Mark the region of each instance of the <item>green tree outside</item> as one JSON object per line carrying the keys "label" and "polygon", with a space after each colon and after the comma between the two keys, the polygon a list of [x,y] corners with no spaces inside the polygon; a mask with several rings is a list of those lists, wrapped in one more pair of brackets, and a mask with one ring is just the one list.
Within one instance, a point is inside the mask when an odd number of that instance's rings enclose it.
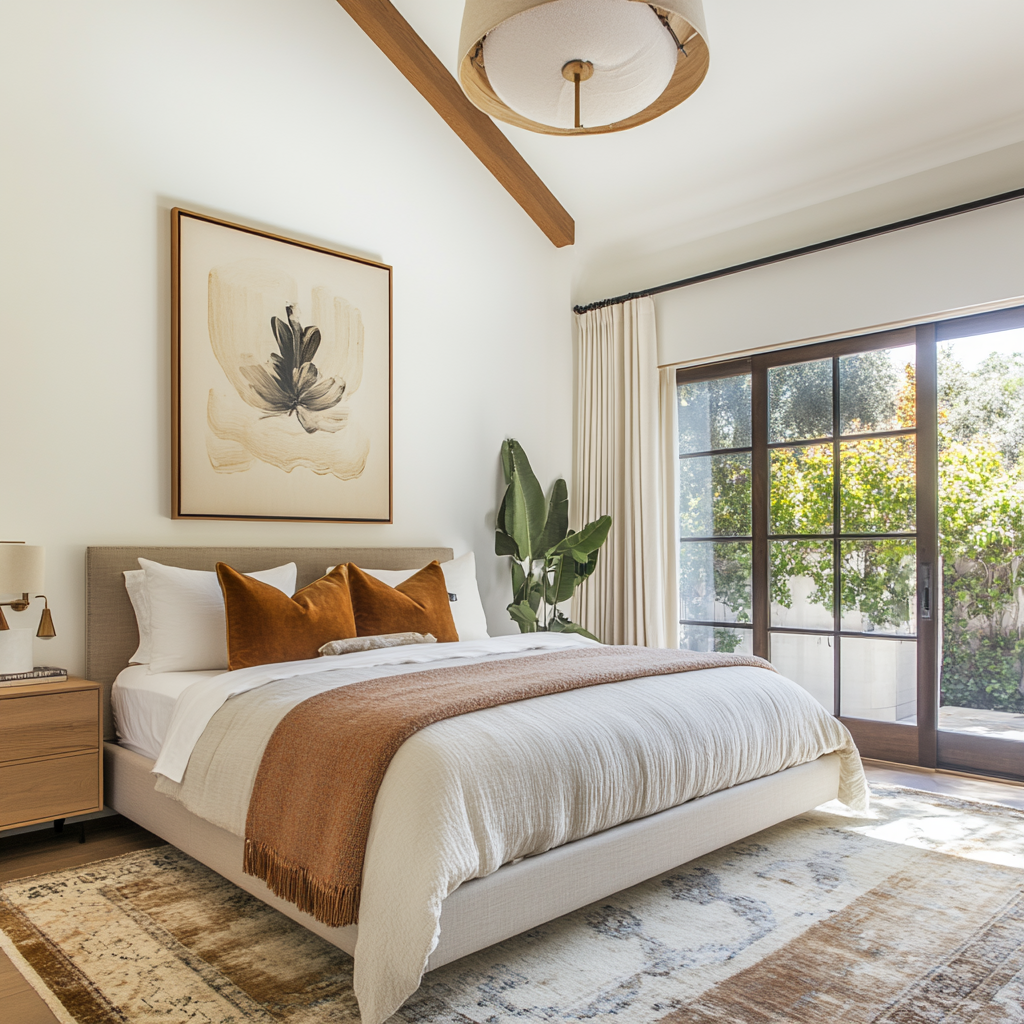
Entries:
{"label": "green tree outside", "polygon": [[[942,704],[1024,713],[1024,628],[1019,604],[1024,558],[1024,357],[992,356],[975,370],[966,370],[947,348],[940,350],[939,401],[940,550],[943,561],[943,625]],[[915,530],[915,444],[913,436],[840,442],[842,532],[867,533]],[[867,628],[885,632],[914,632],[916,567],[914,541],[882,539],[842,542],[841,591],[844,613],[858,611]],[[746,453],[681,460],[681,536],[737,536],[750,532],[750,457]],[[830,533],[832,529],[832,444],[772,449],[770,517],[772,534]],[[912,426],[915,408],[913,363],[899,370],[885,351],[841,359],[842,429],[848,434]],[[737,622],[751,621],[750,543],[721,542],[708,545],[681,544],[682,603],[703,613],[683,617],[709,619],[713,601],[728,606]],[[749,377],[686,386],[679,388],[681,452],[749,445]],[[770,381],[771,438],[782,441],[827,436],[831,431],[831,374],[829,361],[782,368]],[[772,541],[771,546],[771,601],[783,607],[793,607],[792,580],[800,576],[810,580],[810,602],[832,615],[833,579],[831,541]],[[715,629],[715,649],[734,650],[744,638],[740,631]]]}

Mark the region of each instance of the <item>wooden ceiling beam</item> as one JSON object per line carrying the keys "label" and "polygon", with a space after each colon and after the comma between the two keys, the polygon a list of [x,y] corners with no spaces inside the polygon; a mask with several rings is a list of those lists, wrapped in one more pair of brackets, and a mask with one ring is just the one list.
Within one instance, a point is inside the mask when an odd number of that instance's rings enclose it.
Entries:
{"label": "wooden ceiling beam", "polygon": [[338,2],[448,124],[557,247],[574,244],[574,221],[526,161],[489,117],[470,102],[455,79],[389,0],[338,0]]}

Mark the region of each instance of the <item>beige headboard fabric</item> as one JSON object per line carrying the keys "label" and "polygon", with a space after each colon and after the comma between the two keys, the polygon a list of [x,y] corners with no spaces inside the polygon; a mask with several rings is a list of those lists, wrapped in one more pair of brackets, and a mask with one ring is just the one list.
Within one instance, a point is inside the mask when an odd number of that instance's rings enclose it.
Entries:
{"label": "beige headboard fabric", "polygon": [[453,549],[439,547],[403,548],[119,547],[91,547],[87,549],[86,582],[86,678],[103,684],[104,735],[109,741],[115,737],[109,698],[110,688],[117,675],[128,663],[138,644],[138,633],[134,614],[124,583],[123,571],[139,569],[138,556],[183,568],[213,571],[219,560],[242,572],[253,572],[292,562],[297,564],[297,586],[302,587],[323,575],[327,566],[350,561],[369,569],[418,569],[433,560],[446,561],[453,558]]}

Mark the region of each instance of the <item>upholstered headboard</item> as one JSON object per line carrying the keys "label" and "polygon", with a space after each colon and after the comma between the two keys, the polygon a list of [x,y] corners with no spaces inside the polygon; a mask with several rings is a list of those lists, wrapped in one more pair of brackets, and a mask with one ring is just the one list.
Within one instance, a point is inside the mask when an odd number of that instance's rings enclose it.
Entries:
{"label": "upholstered headboard", "polygon": [[297,586],[302,587],[323,575],[327,566],[343,562],[352,562],[370,569],[418,569],[433,560],[446,561],[453,557],[452,548],[405,548],[118,547],[89,547],[87,551],[86,582],[86,677],[104,685],[104,737],[111,740],[115,736],[109,698],[110,688],[117,675],[128,663],[138,644],[138,633],[134,614],[124,583],[123,571],[139,568],[137,558],[142,557],[178,567],[212,571],[220,560],[243,572],[254,572],[290,562],[297,564]]}

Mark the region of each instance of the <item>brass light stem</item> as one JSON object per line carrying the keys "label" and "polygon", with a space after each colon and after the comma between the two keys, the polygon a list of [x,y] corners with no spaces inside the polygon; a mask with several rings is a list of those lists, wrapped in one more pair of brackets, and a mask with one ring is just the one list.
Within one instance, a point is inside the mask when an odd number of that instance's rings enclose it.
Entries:
{"label": "brass light stem", "polygon": [[583,127],[581,119],[581,83],[591,78],[594,73],[594,67],[592,62],[581,60],[573,60],[566,63],[562,68],[562,77],[574,84],[574,104],[575,110],[574,127],[578,129]]}

